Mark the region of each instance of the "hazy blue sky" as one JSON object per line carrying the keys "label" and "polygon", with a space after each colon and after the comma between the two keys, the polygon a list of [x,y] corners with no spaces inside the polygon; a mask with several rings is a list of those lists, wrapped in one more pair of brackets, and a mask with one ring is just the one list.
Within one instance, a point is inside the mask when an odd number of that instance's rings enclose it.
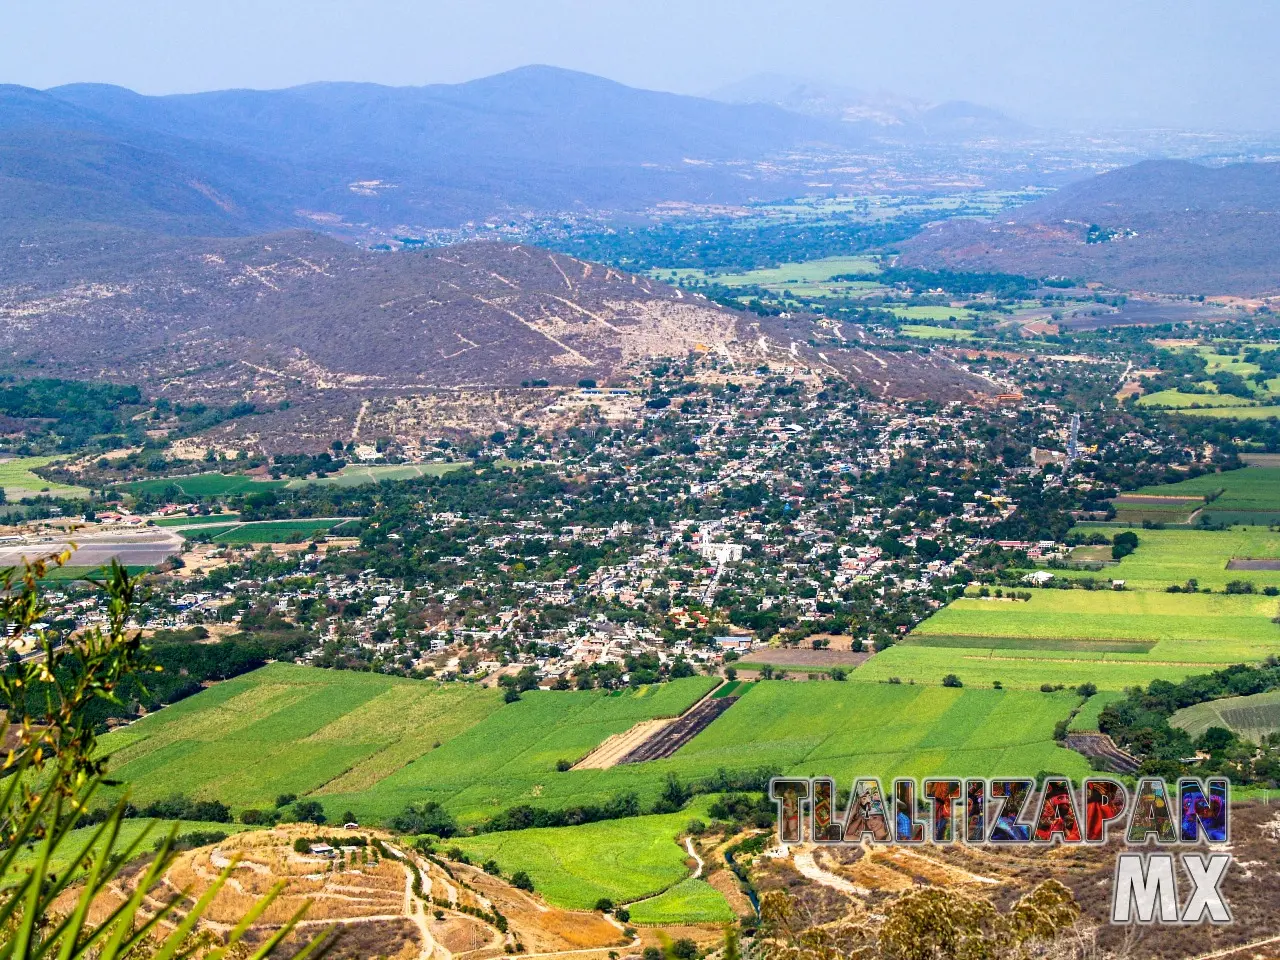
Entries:
{"label": "hazy blue sky", "polygon": [[1280,35],[1280,3],[1275,0],[882,0],[628,0],[378,0],[8,0],[0,17],[0,81],[44,87],[75,81],[113,82],[150,94],[232,87],[277,87],[324,79],[363,80],[400,85],[461,81],[529,63],[546,63],[593,72],[636,86],[698,94],[758,72],[785,73],[939,100],[962,98],[1002,107],[1034,123],[1070,118],[1154,125],[1225,126],[1280,129],[1280,61],[1273,48]]}

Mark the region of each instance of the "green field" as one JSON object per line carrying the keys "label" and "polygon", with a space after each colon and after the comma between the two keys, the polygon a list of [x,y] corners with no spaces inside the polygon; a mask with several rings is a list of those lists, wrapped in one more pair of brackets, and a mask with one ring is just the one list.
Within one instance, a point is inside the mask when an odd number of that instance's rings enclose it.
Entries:
{"label": "green field", "polygon": [[[951,320],[966,320],[971,319],[976,315],[969,309],[946,306],[895,306],[889,309],[901,319],[936,323]],[[945,330],[949,333],[961,333],[962,331]],[[967,337],[960,337],[957,339],[967,339]],[[944,329],[942,328],[925,328],[929,329]]]}
{"label": "green field", "polygon": [[[761,268],[741,273],[726,273],[689,268],[652,270],[651,275],[658,279],[669,282],[704,280],[731,287],[758,286],[779,294],[789,291],[797,295],[814,296],[839,295],[883,289],[874,280],[880,269],[874,260],[867,257],[850,256],[846,257],[833,257],[810,261],[784,264],[771,268]],[[833,281],[835,276],[858,276],[857,280]]]}
{"label": "green field", "polygon": [[[903,335],[920,339],[932,339],[957,341],[974,339],[975,335],[973,331],[961,328],[956,328],[917,324],[905,324],[899,328],[899,332]],[[956,311],[952,310],[948,315],[955,315]],[[902,313],[896,309],[894,313]]]}
{"label": "green field", "polygon": [[1280,467],[1249,466],[1242,469],[1206,474],[1176,483],[1145,487],[1135,493],[1154,496],[1215,497],[1204,509],[1211,520],[1223,519],[1229,522],[1239,522],[1236,517],[1269,523],[1280,519]]}
{"label": "green field", "polygon": [[921,776],[938,773],[989,777],[1041,769],[1076,775],[1088,770],[1083,758],[1056,745],[1052,727],[1081,702],[1074,694],[856,683],[764,681],[743,686],[746,692],[731,708],[669,759],[600,770],[556,771],[558,760],[577,761],[608,737],[646,719],[680,714],[713,687],[715,679],[700,676],[631,691],[526,692],[518,703],[504,704],[494,689],[275,664],[203,691],[105,737],[113,776],[129,784],[136,802],[146,803],[180,789],[199,799],[220,799],[237,809],[266,806],[281,792],[316,796],[333,819],[350,809],[364,822],[381,823],[413,801],[438,800],[464,823],[476,823],[519,803],[554,809],[608,801],[621,793],[635,792],[646,809],[656,800],[670,772],[689,782],[727,771],[748,772],[771,768],[787,772],[836,775]]}
{"label": "green field", "polygon": [[[560,828],[542,828],[487,834],[455,841],[475,863],[495,859],[505,876],[522,869],[529,874],[537,891],[553,904],[572,909],[591,909],[601,897],[621,904],[651,896],[677,886],[688,877],[687,852],[677,841],[693,818],[707,819],[708,797],[698,797],[685,810],[672,814],[643,816]],[[712,890],[725,911],[729,908],[720,894]]]}
{"label": "green field", "polygon": [[1265,735],[1280,731],[1280,691],[1270,691],[1255,695],[1225,698],[1197,704],[1176,711],[1170,719],[1170,724],[1184,729],[1194,738],[1213,726],[1228,728],[1243,738],[1258,744]]}
{"label": "green field", "polygon": [[1181,412],[1198,412],[1191,408],[1212,408],[1199,411],[1209,413],[1220,412],[1221,408],[1236,408],[1251,407],[1253,402],[1246,398],[1213,392],[1204,394],[1187,393],[1173,388],[1144,395],[1137,400],[1138,406],[1174,410]]}
{"label": "green field", "polygon": [[6,499],[15,502],[27,497],[46,495],[57,497],[87,497],[91,491],[81,487],[57,483],[43,479],[32,471],[47,466],[59,458],[53,457],[18,457],[0,461],[0,488],[3,488]]}
{"label": "green field", "polygon": [[1274,405],[1262,405],[1260,406],[1228,406],[1181,409],[1176,411],[1179,415],[1240,419],[1263,419],[1280,418],[1280,406]]}
{"label": "green field", "polygon": [[[1100,572],[1069,570],[1053,570],[1054,575],[1069,579],[1086,577],[1124,579],[1127,589],[1162,591],[1170,585],[1182,585],[1189,579],[1197,579],[1200,589],[1209,588],[1221,591],[1229,581],[1241,580],[1253,583],[1258,590],[1270,585],[1280,587],[1280,570],[1228,570],[1227,565],[1233,558],[1280,559],[1280,534],[1261,527],[1237,527],[1223,531],[1134,529],[1140,541],[1136,551]],[[1094,527],[1089,524],[1080,524],[1075,529],[1083,534],[1096,530],[1110,537],[1124,531],[1121,527]]]}
{"label": "green field", "polygon": [[202,499],[285,488],[286,481],[266,480],[239,474],[229,475],[214,472],[175,477],[165,477],[120,484],[119,488],[136,495],[160,496],[171,487],[175,487],[186,496]]}
{"label": "green field", "polygon": [[225,513],[223,514],[201,515],[190,516],[186,515],[165,517],[155,520],[156,526],[198,526],[220,524],[233,524],[239,522],[239,515],[234,513]]}
{"label": "green field", "polygon": [[858,672],[859,677],[936,683],[952,672],[968,685],[990,686],[996,680],[1009,687],[1037,688],[1045,683],[1075,686],[1090,680],[1103,690],[1119,690],[1157,678],[1173,680],[1240,662],[1255,662],[1280,651],[1280,627],[1270,621],[1280,612],[1280,599],[1261,595],[1169,594],[1162,591],[1097,591],[1033,589],[1030,602],[965,597],[955,601],[925,621],[902,642],[870,659]]}
{"label": "green field", "polygon": [[658,896],[633,904],[630,909],[630,922],[639,925],[665,925],[687,923],[728,923],[736,919],[732,909],[721,893],[704,880],[690,878],[682,881]]}
{"label": "green field", "polygon": [[334,475],[313,479],[301,479],[288,481],[288,489],[296,489],[315,485],[341,487],[345,488],[386,481],[417,479],[423,477],[439,477],[469,465],[469,461],[451,463],[410,464],[390,465],[348,465]]}
{"label": "green field", "polygon": [[301,542],[318,534],[332,531],[337,535],[341,535],[341,527],[353,521],[328,518],[248,522],[221,530],[213,528],[200,532],[213,534],[214,542],[226,544],[255,544]]}
{"label": "green field", "polygon": [[1124,694],[1119,691],[1100,691],[1087,700],[1072,720],[1069,726],[1069,730],[1090,732],[1099,730],[1099,718],[1102,711],[1106,706],[1124,698]]}

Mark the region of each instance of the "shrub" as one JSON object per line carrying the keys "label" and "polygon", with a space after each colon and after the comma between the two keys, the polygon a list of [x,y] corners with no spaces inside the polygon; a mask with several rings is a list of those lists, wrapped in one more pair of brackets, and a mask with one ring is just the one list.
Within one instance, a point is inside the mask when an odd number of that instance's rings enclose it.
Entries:
{"label": "shrub", "polygon": [[511,884],[518,889],[531,892],[535,889],[532,881],[527,872],[522,870],[514,873],[511,878]]}
{"label": "shrub", "polygon": [[957,675],[953,674],[948,674],[942,678],[942,684],[944,687],[955,688],[963,687],[963,683]]}

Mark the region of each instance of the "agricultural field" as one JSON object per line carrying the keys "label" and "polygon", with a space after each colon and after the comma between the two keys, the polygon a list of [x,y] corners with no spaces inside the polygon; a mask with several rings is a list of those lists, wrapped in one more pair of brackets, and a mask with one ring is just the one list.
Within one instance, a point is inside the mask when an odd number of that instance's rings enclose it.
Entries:
{"label": "agricultural field", "polygon": [[239,474],[230,475],[213,472],[175,477],[165,477],[120,484],[119,489],[137,495],[160,496],[171,487],[175,487],[184,495],[200,499],[281,489],[287,485],[285,481],[266,480]]}
{"label": "agricultural field", "polygon": [[[1146,523],[1169,524],[1189,524],[1197,512],[1205,506],[1202,497],[1127,493],[1114,497],[1111,502],[1116,511],[1115,522],[1137,526]],[[1110,560],[1109,548],[1097,548],[1105,551],[1106,556],[1100,555],[1091,558],[1097,560]],[[1082,559],[1076,555],[1093,548],[1078,548],[1073,553],[1073,559]]]}
{"label": "agricultural field", "polygon": [[859,677],[935,683],[953,672],[967,685],[1038,688],[1044,683],[1076,686],[1088,680],[1104,690],[1119,690],[1155,679],[1175,680],[1240,662],[1255,662],[1280,651],[1280,627],[1270,621],[1280,612],[1280,599],[1260,595],[1178,594],[1150,591],[1031,590],[1031,601],[968,597],[959,599],[926,620],[902,642],[877,655],[857,672]]}
{"label": "agricultural field", "polygon": [[[966,320],[973,319],[975,315],[972,311],[965,308],[946,306],[914,306],[895,306],[890,309],[895,315],[904,320],[931,323],[944,322],[950,320]],[[962,332],[948,330],[949,334]],[[956,339],[968,339],[962,336]]]}
{"label": "agricultural field", "polygon": [[[625,904],[678,887],[689,875],[687,851],[677,842],[692,818],[707,819],[708,797],[698,797],[685,810],[671,814],[643,816],[560,828],[540,828],[478,835],[453,841],[477,864],[493,858],[505,876],[522,869],[530,875],[536,890],[554,905],[572,909],[591,909],[601,897]],[[722,895],[711,889],[723,910],[729,910]]]}
{"label": "agricultural field", "polygon": [[423,477],[438,477],[467,466],[469,462],[448,463],[368,465],[350,464],[334,475],[312,479],[298,479],[287,482],[288,489],[297,489],[312,486],[330,486],[346,488],[387,481],[417,479]]}
{"label": "agricultural field", "polygon": [[1232,415],[1220,411],[1220,408],[1238,408],[1253,407],[1252,402],[1246,398],[1214,392],[1204,393],[1189,393],[1174,389],[1167,389],[1144,395],[1136,401],[1138,406],[1186,412],[1195,412],[1195,408],[1202,408],[1200,412],[1216,411],[1223,415]]}
{"label": "agricultural field", "polygon": [[1052,728],[1081,702],[1076,694],[948,688],[911,684],[765,681],[739,687],[746,692],[727,711],[668,759],[598,769],[558,771],[557,762],[579,760],[610,736],[651,718],[679,715],[713,688],[713,678],[696,677],[634,690],[531,692],[509,705],[492,689],[274,664],[181,701],[104,738],[113,776],[128,784],[137,803],[170,795],[178,784],[196,799],[221,799],[237,810],[270,805],[280,792],[314,796],[333,819],[351,810],[364,822],[380,824],[412,802],[437,800],[464,824],[476,823],[519,803],[554,809],[608,800],[635,791],[643,807],[652,806],[671,772],[686,782],[713,777],[720,771],[751,772],[767,767],[789,772],[838,775],[919,776],[940,772],[986,777],[1042,769],[1078,776],[1088,769],[1083,758],[1055,744]]}
{"label": "agricultural field", "polygon": [[44,494],[63,497],[88,497],[89,491],[85,488],[48,481],[35,474],[34,470],[47,466],[59,458],[51,457],[21,457],[0,460],[0,488],[3,488],[6,500],[16,502],[26,497],[32,497]]}
{"label": "agricultural field", "polygon": [[[923,324],[905,324],[898,328],[902,335],[919,339],[959,341],[973,339],[976,335],[974,331],[961,328],[945,327]],[[956,311],[949,311],[948,315],[952,315]]]}
{"label": "agricultural field", "polygon": [[[852,256],[848,257],[833,257],[797,263],[786,263],[777,267],[757,269],[741,273],[725,273],[695,269],[659,269],[650,272],[655,278],[669,282],[704,280],[732,287],[758,286],[778,294],[789,291],[798,296],[839,296],[884,289],[875,279],[880,270],[873,258]],[[831,279],[838,276],[856,276],[861,279],[836,281]]]}
{"label": "agricultural field", "polygon": [[1241,737],[1257,743],[1266,735],[1280,731],[1280,691],[1271,691],[1254,695],[1224,698],[1197,704],[1176,711],[1170,719],[1170,724],[1186,730],[1194,739],[1211,727],[1221,727],[1231,730]]}
{"label": "agricultural field", "polygon": [[1242,524],[1269,524],[1280,520],[1280,467],[1248,466],[1242,469],[1208,474],[1175,483],[1145,487],[1135,492],[1139,496],[1175,497],[1212,498],[1204,509],[1211,521]]}
{"label": "agricultural field", "polygon": [[302,542],[318,534],[327,533],[342,534],[341,528],[353,521],[331,518],[247,522],[223,529],[213,528],[203,532],[211,533],[215,542],[226,544],[256,544]]}
{"label": "agricultural field", "polygon": [[1099,730],[1099,721],[1102,710],[1108,705],[1124,698],[1125,694],[1120,691],[1101,691],[1086,700],[1069,725],[1069,731],[1091,732]]}
{"label": "agricultural field", "polygon": [[162,527],[181,526],[201,526],[219,524],[234,524],[240,521],[239,515],[235,513],[226,513],[224,514],[198,515],[194,516],[184,515],[166,517],[155,520],[155,524]]}
{"label": "agricultural field", "polygon": [[655,897],[633,904],[630,909],[630,922],[639,925],[663,925],[693,923],[727,923],[736,920],[735,914],[723,895],[703,879],[690,878],[680,882],[670,889]]}
{"label": "agricultural field", "polygon": [[[1195,578],[1200,589],[1223,590],[1228,582],[1240,580],[1250,582],[1259,590],[1269,586],[1280,587],[1280,569],[1256,569],[1270,561],[1280,568],[1280,534],[1261,527],[1240,526],[1227,530],[1169,530],[1135,529],[1140,544],[1132,554],[1098,572],[1083,570],[1052,570],[1055,576],[1071,579],[1087,578],[1124,579],[1127,589],[1164,591],[1170,585],[1182,585]],[[1114,526],[1096,527],[1086,523],[1075,528],[1079,533],[1101,532],[1110,537],[1124,530]],[[1237,569],[1227,569],[1233,560]],[[1243,563],[1248,560],[1262,561],[1254,564]]]}

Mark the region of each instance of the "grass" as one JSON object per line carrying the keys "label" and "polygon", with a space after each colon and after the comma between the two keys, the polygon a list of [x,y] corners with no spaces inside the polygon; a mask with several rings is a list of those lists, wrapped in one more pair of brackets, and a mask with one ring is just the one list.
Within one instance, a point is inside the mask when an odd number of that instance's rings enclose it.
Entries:
{"label": "grass", "polygon": [[[1260,527],[1238,527],[1228,530],[1163,530],[1133,529],[1140,541],[1136,551],[1100,573],[1071,570],[1054,570],[1054,575],[1070,579],[1086,577],[1123,579],[1129,589],[1162,591],[1170,585],[1182,585],[1189,579],[1195,579],[1201,588],[1223,589],[1228,582],[1238,580],[1251,582],[1259,589],[1268,586],[1280,586],[1280,571],[1228,570],[1227,565],[1232,558],[1280,559],[1280,534]],[[1120,527],[1096,528],[1110,537],[1125,530]],[[1082,533],[1090,533],[1091,525],[1081,524],[1075,529]]]}
{"label": "grass", "polygon": [[[973,331],[961,328],[954,328],[917,324],[906,324],[899,327],[899,332],[906,336],[922,339],[959,340],[971,340],[976,336]],[[952,310],[948,312],[948,316],[956,315],[957,311]],[[901,313],[896,309],[894,313]]]}
{"label": "grass", "polygon": [[4,491],[6,500],[17,501],[24,498],[43,494],[65,497],[87,497],[90,492],[86,488],[48,481],[37,475],[33,471],[47,466],[59,458],[53,457],[20,457],[0,461],[0,486]]}
{"label": "grass", "polygon": [[1075,695],[866,683],[761,681],[738,688],[746,692],[725,713],[669,759],[600,770],[557,771],[558,760],[579,760],[607,738],[649,718],[678,715],[707,693],[716,681],[704,676],[622,691],[534,691],[507,705],[493,689],[274,664],[189,697],[104,738],[113,776],[128,784],[137,803],[147,803],[180,789],[197,799],[221,799],[237,810],[268,805],[280,792],[315,796],[333,819],[350,809],[363,823],[382,823],[412,802],[438,800],[464,824],[478,823],[511,806],[525,804],[551,809],[604,802],[631,791],[650,809],[670,773],[687,783],[730,771],[744,773],[770,768],[785,772],[833,775],[923,776],[946,771],[969,776],[1000,776],[1047,769],[1074,776],[1088,771],[1084,759],[1053,742],[1053,726],[1080,703]]}
{"label": "grass", "polygon": [[1197,412],[1194,408],[1210,409],[1220,412],[1221,408],[1249,407],[1254,403],[1249,399],[1228,394],[1208,393],[1203,394],[1187,393],[1174,389],[1168,389],[1147,394],[1139,398],[1137,402],[1138,406],[1174,410],[1181,412]]}
{"label": "grass", "polygon": [[212,472],[176,477],[165,477],[122,484],[120,488],[135,495],[160,496],[171,487],[175,487],[184,495],[200,499],[207,499],[230,495],[285,488],[286,481],[266,480],[239,474],[229,475]]}
{"label": "grass", "polygon": [[1175,411],[1180,415],[1223,418],[1236,419],[1263,419],[1280,418],[1280,406],[1274,405],[1264,405],[1260,406],[1237,406],[1209,407],[1182,409]]}
{"label": "grass", "polygon": [[630,908],[630,922],[639,925],[658,925],[708,923],[729,923],[737,918],[722,894],[704,880],[688,878],[656,897],[633,904]]}
{"label": "grass", "polygon": [[535,889],[551,903],[570,909],[591,909],[601,897],[625,904],[677,886],[688,876],[687,853],[677,840],[693,818],[707,819],[708,797],[700,797],[685,810],[671,814],[643,816],[569,827],[532,829],[487,834],[455,841],[474,863],[495,859],[505,876],[524,869],[533,881]]}
{"label": "grass", "polygon": [[239,515],[234,513],[188,516],[176,516],[166,517],[155,520],[155,524],[162,527],[175,526],[198,526],[216,524],[230,524],[239,522]]}
{"label": "grass", "polygon": [[347,488],[378,482],[414,479],[425,477],[438,477],[468,466],[470,461],[451,463],[410,464],[396,465],[348,465],[336,474],[316,479],[300,479],[287,482],[289,490],[312,486],[329,486]]}
{"label": "grass", "polygon": [[1221,727],[1231,730],[1241,737],[1257,743],[1266,735],[1280,730],[1280,691],[1270,691],[1255,695],[1225,698],[1197,704],[1176,711],[1170,719],[1170,723],[1187,731],[1194,739],[1211,727]]}
{"label": "grass", "polygon": [[302,542],[317,534],[331,531],[340,532],[336,529],[349,522],[331,518],[249,522],[219,531],[214,530],[202,531],[213,533],[215,542],[227,544],[254,544]]}

